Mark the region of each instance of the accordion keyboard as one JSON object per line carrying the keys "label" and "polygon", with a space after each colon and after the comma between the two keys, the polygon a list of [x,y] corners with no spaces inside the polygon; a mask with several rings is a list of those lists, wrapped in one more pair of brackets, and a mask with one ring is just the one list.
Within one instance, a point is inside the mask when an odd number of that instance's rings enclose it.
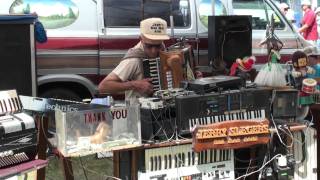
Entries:
{"label": "accordion keyboard", "polygon": [[151,78],[152,80],[153,87],[154,91],[162,90],[161,89],[161,81],[159,69],[160,67],[160,58],[155,58],[153,59],[143,59],[143,65],[144,77],[147,78]]}

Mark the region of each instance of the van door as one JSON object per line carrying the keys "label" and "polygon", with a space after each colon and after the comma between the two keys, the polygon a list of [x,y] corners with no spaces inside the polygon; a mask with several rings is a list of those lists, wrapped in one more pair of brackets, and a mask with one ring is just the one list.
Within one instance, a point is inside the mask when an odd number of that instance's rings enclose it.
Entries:
{"label": "van door", "polygon": [[[173,15],[174,23],[174,28],[175,38],[182,36],[189,38],[195,38],[196,32],[196,27],[194,23],[195,14],[191,14],[194,12],[194,5],[188,0],[143,0],[145,1],[137,0],[103,0],[101,7],[102,30],[99,35],[100,55],[100,74],[109,74],[120,61],[129,48],[131,48],[139,42],[140,28],[139,30],[140,20],[152,17],[160,17],[167,21],[168,27],[168,34],[170,34],[170,15]],[[170,43],[169,40],[166,44]]]}

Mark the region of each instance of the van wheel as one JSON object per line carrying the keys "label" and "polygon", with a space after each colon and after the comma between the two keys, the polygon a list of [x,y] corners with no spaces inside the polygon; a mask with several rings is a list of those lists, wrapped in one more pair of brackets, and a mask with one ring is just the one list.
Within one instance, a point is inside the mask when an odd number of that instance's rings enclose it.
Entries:
{"label": "van wheel", "polygon": [[68,100],[78,101],[82,101],[82,99],[79,95],[72,91],[68,89],[62,88],[55,88],[46,91],[40,94],[40,97],[47,98],[52,98]]}

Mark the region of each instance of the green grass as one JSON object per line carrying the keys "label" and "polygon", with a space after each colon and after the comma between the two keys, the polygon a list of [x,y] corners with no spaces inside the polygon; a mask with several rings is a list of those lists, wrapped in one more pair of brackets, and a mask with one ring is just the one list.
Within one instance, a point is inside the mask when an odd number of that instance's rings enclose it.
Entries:
{"label": "green grass", "polygon": [[[82,162],[85,169],[86,175],[87,173],[88,180],[104,180],[108,179],[107,176],[112,176],[113,174],[113,162],[111,158],[99,159],[96,158],[96,155],[91,155],[89,156],[81,157]],[[47,167],[46,168],[46,180],[64,180],[63,168],[62,164],[57,157],[52,156],[48,158],[49,163]],[[72,164],[72,170],[74,175],[74,179],[77,180],[87,180],[84,173],[79,157],[76,158],[71,158]],[[18,177],[18,180],[35,180],[36,178],[36,170],[25,175]]]}
{"label": "green grass", "polygon": [[[112,176],[113,172],[113,163],[112,159],[108,158],[104,159],[98,159],[97,160],[96,155],[91,155],[89,156],[81,157],[82,163],[83,163],[83,167],[82,167],[80,160],[80,158],[71,158],[72,164],[72,168],[75,180],[86,180],[86,178],[83,169],[84,166],[84,168],[86,173],[89,180],[104,180],[107,178],[104,176]],[[63,167],[61,163],[58,159],[57,157],[52,157],[50,158],[49,159],[49,164],[46,169],[46,179],[49,180],[61,180],[64,178],[63,173]]]}

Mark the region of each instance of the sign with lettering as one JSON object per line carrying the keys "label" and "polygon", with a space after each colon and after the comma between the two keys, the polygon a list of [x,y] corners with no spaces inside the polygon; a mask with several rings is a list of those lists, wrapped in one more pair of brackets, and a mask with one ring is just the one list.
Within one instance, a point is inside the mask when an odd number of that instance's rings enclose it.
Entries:
{"label": "sign with lettering", "polygon": [[128,132],[128,114],[128,110],[125,104],[119,104],[116,106],[112,106],[111,109],[111,114],[113,118],[113,130],[116,135],[117,133],[118,132]]}
{"label": "sign with lettering", "polygon": [[266,118],[265,120],[240,120],[228,121],[207,125],[202,125],[196,126],[192,133],[193,139],[193,150],[197,152],[204,150],[211,149],[236,149],[243,148],[258,144],[264,144],[268,143],[270,138],[269,126],[269,122]]}
{"label": "sign with lettering", "polygon": [[126,120],[127,119],[127,115],[128,115],[127,109],[125,105],[121,106],[112,106],[111,109],[111,113],[114,121],[122,120]]}

